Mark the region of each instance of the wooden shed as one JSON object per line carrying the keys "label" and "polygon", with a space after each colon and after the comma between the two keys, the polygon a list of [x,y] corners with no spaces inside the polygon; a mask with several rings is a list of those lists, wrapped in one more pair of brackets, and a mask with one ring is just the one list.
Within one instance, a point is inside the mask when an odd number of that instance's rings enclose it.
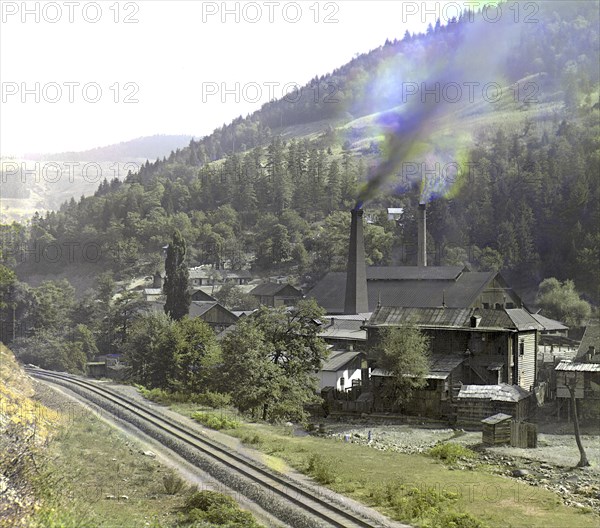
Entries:
{"label": "wooden shed", "polygon": [[510,415],[502,413],[498,413],[480,421],[483,424],[482,439],[483,444],[488,445],[494,445],[509,444],[511,440],[511,426],[512,418]]}
{"label": "wooden shed", "polygon": [[531,393],[516,385],[510,385],[503,383],[496,385],[462,385],[457,398],[457,422],[462,425],[480,427],[483,419],[498,413],[510,414],[518,421],[522,421],[528,418]]}

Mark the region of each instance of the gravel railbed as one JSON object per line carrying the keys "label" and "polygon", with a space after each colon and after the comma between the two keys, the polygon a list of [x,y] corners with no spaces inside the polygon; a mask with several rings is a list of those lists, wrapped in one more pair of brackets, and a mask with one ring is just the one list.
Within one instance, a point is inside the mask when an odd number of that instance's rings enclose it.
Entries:
{"label": "gravel railbed", "polygon": [[[300,507],[293,506],[273,492],[267,491],[249,479],[238,474],[223,464],[209,459],[201,455],[181,441],[176,440],[168,436],[158,428],[149,424],[132,413],[108,402],[92,392],[59,379],[53,378],[49,382],[63,386],[89,400],[118,418],[132,424],[151,437],[158,441],[215,478],[259,505],[273,515],[289,525],[299,528],[315,528],[328,526],[325,522],[302,511]],[[380,525],[374,521],[373,527]],[[300,499],[302,497],[291,497]],[[256,461],[251,462],[256,465]],[[155,408],[151,409],[156,412]]]}
{"label": "gravel railbed", "polygon": [[[185,427],[200,434],[208,437],[247,459],[251,463],[260,465],[269,469],[264,462],[265,455],[253,448],[245,445],[237,438],[228,435],[205,427],[197,422],[161,404],[150,401],[143,397],[135,387],[111,382],[100,381],[98,385],[105,385],[112,390],[126,397],[131,400],[150,408],[153,412],[175,421]],[[361,515],[367,519],[371,519],[375,523],[386,528],[410,528],[410,526],[390,519],[373,509],[350,498],[346,497],[324,487],[315,485],[313,480],[291,468],[287,468],[285,475],[293,481],[295,485],[299,485],[314,493],[318,493],[323,498]]]}

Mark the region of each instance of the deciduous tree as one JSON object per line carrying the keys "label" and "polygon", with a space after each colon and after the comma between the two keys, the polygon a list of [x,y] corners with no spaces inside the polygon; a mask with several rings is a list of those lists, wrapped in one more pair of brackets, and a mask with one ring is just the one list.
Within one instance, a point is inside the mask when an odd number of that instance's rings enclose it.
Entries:
{"label": "deciduous tree", "polygon": [[429,371],[429,361],[428,357],[429,345],[429,339],[418,328],[409,326],[384,329],[375,350],[379,367],[389,372],[391,376],[387,378],[387,382],[384,386],[384,397],[394,405],[401,407],[411,399],[415,390],[423,387],[426,383],[426,376]]}

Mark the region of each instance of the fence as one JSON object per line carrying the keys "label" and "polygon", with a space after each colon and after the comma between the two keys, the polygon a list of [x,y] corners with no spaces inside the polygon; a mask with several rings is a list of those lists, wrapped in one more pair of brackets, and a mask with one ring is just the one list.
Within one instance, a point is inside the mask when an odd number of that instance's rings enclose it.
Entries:
{"label": "fence", "polygon": [[511,436],[510,441],[511,447],[528,448],[533,448],[537,447],[537,439],[538,429],[537,424],[513,421],[511,423]]}

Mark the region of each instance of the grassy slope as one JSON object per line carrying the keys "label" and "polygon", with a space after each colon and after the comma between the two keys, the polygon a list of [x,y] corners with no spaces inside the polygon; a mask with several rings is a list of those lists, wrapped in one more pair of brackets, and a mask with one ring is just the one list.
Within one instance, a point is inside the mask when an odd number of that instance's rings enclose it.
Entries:
{"label": "grassy slope", "polygon": [[[321,458],[324,473],[334,479],[327,487],[378,509],[388,516],[404,522],[416,522],[406,516],[406,509],[392,506],[385,500],[391,490],[399,490],[401,485],[406,486],[404,496],[412,488],[432,491],[435,496],[442,497],[445,491],[457,497],[441,503],[440,507],[469,513],[493,528],[550,528],[559,527],[596,528],[600,523],[600,519],[588,510],[571,508],[563,505],[556,493],[515,480],[492,474],[486,466],[471,470],[452,469],[429,457],[422,455],[409,455],[376,449],[326,438],[290,436],[288,428],[246,423],[227,432],[269,455],[265,462],[274,469],[285,472],[286,464],[302,472],[308,472],[310,459],[317,455]],[[177,403],[173,409],[189,416],[198,406]],[[416,521],[426,524],[428,519],[425,517]]]}
{"label": "grassy slope", "polygon": [[[20,500],[25,507],[16,515],[4,515],[8,509],[2,492],[0,496],[0,528],[23,526],[29,528],[136,528],[140,527],[161,528],[181,526],[175,521],[187,495],[187,486],[174,496],[167,494],[162,479],[172,472],[154,459],[142,454],[138,445],[127,440],[125,436],[77,404],[74,412],[61,413],[42,405],[34,399],[34,390],[29,377],[24,374],[10,351],[0,343],[0,475],[12,469],[10,457],[4,457],[6,447],[1,441],[12,441],[2,435],[9,424],[19,424],[26,428],[21,438],[28,438],[30,430],[35,429],[37,441],[26,457],[35,460],[35,468],[27,466],[19,475],[28,480],[27,495],[21,493]],[[64,408],[64,400],[49,389],[40,389],[43,399]]]}

